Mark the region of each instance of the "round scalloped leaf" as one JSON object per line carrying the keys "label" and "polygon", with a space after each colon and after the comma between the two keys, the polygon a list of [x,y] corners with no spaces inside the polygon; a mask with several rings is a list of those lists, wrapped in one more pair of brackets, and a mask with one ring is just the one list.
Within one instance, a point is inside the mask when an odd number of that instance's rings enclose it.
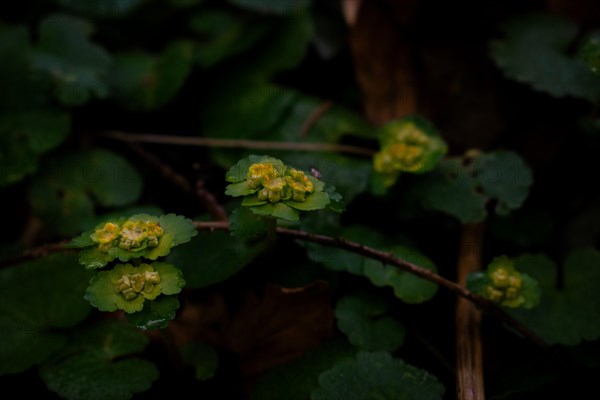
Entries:
{"label": "round scalloped leaf", "polygon": [[506,38],[491,43],[491,55],[497,65],[507,77],[528,84],[537,90],[548,93],[555,97],[572,96],[592,101],[596,101],[600,93],[600,78],[589,70],[583,60],[569,55],[570,47],[577,36],[579,29],[576,24],[559,16],[543,15],[521,16],[510,21],[505,26]]}
{"label": "round scalloped leaf", "polygon": [[92,98],[103,98],[107,96],[109,91],[105,79],[112,60],[109,54],[102,48],[91,42],[89,38],[93,31],[93,26],[86,21],[72,16],[60,14],[49,15],[39,24],[39,42],[33,55],[33,62],[34,68],[47,76],[53,83],[55,96],[64,104],[68,106],[82,105]]}
{"label": "round scalloped leaf", "polygon": [[349,344],[346,340],[336,339],[321,344],[317,347],[308,351],[298,358],[286,364],[271,369],[259,379],[251,398],[253,400],[303,400],[310,399],[310,393],[319,386],[318,380],[320,373],[333,367],[337,362],[354,357],[357,351],[355,347]]}
{"label": "round scalloped leaf", "polygon": [[127,320],[141,330],[149,330],[162,329],[167,327],[169,321],[175,318],[176,312],[180,305],[177,296],[158,296],[155,300],[144,303],[144,307],[141,311],[127,315]]}
{"label": "round scalloped leaf", "polygon": [[565,263],[563,271],[564,276],[562,289],[556,289],[557,275],[557,266],[552,260],[543,255],[522,255],[515,260],[515,264],[518,270],[525,272],[539,283],[542,293],[540,305],[530,310],[519,309],[511,311],[511,314],[536,333],[548,344],[561,344],[571,346],[579,344],[582,340],[593,341],[600,338],[600,293],[597,287],[597,283],[600,279],[600,253],[593,250],[583,250],[571,253]]}
{"label": "round scalloped leaf", "polygon": [[453,158],[441,162],[436,170],[420,179],[412,188],[413,194],[420,200],[423,207],[446,213],[457,218],[463,223],[473,223],[482,221],[487,215],[485,208],[485,197],[478,191],[477,182],[467,168],[462,165],[461,159]]}
{"label": "round scalloped leaf", "polygon": [[100,272],[90,280],[90,285],[87,290],[84,298],[89,301],[91,305],[97,308],[101,311],[112,312],[121,309],[128,313],[138,312],[142,310],[144,303],[144,297],[138,295],[134,300],[126,300],[122,294],[117,291],[117,281],[122,277],[124,273],[129,272],[134,267],[130,264],[118,264],[113,270]]}
{"label": "round scalloped leaf", "polygon": [[21,372],[43,361],[61,347],[67,337],[58,330],[73,327],[86,318],[91,309],[82,297],[85,290],[85,285],[90,276],[89,272],[76,266],[76,256],[68,254],[56,254],[41,259],[24,263],[0,270],[0,290],[2,297],[0,304],[0,325],[4,329],[0,343],[0,375]]}
{"label": "round scalloped leaf", "polygon": [[190,219],[171,213],[172,214],[163,215],[158,218],[159,224],[165,232],[173,236],[173,243],[172,247],[181,244],[189,242],[192,238],[198,234],[195,226]]}
{"label": "round scalloped leaf", "polygon": [[335,310],[335,316],[337,320],[337,325],[340,330],[347,335],[350,342],[361,349],[371,351],[396,351],[403,343],[406,332],[403,326],[393,318],[385,316],[388,309],[388,305],[383,298],[373,295],[363,294],[354,296],[346,296],[340,299],[337,304]]}
{"label": "round scalloped leaf", "polygon": [[227,185],[225,192],[225,194],[233,197],[246,196],[255,193],[259,188],[252,188],[247,180],[241,182],[237,182]]}
{"label": "round scalloped leaf", "polygon": [[249,208],[253,213],[257,215],[268,216],[279,218],[290,221],[299,221],[299,213],[293,208],[283,203],[268,203],[263,205],[253,206]]}
{"label": "round scalloped leaf", "polygon": [[167,295],[171,295],[175,294],[180,293],[182,289],[185,285],[182,272],[177,268],[174,265],[162,262],[155,262],[150,265],[159,274],[160,278],[160,287],[161,293]]}
{"label": "round scalloped leaf", "polygon": [[107,322],[98,324],[86,330],[77,332],[72,343],[65,348],[55,359],[40,368],[40,375],[50,390],[69,400],[97,400],[110,399],[123,400],[130,399],[134,393],[138,393],[148,390],[151,386],[152,382],[158,378],[159,372],[153,363],[137,358],[126,357],[144,350],[148,342],[148,338],[133,327],[115,322]]}
{"label": "round scalloped leaf", "polygon": [[319,378],[320,387],[311,393],[311,400],[354,400],[377,399],[428,400],[441,400],[445,390],[443,386],[436,377],[425,371],[408,364],[401,360],[392,358],[390,354],[383,352],[372,353],[362,352],[353,360],[339,362],[331,369],[321,374]]}
{"label": "round scalloped leaf", "polygon": [[490,153],[482,154],[474,160],[474,166],[473,171],[476,179],[486,195],[491,198],[497,199],[496,213],[499,215],[506,215],[512,210],[519,208],[528,196],[530,186],[533,182],[533,177],[531,171],[520,156],[513,152],[507,151],[497,151]]}
{"label": "round scalloped leaf", "polygon": [[296,209],[304,211],[310,211],[322,209],[326,207],[330,202],[329,196],[326,192],[320,191],[316,191],[308,195],[307,194],[305,201],[301,202],[289,200],[285,200],[282,202]]}

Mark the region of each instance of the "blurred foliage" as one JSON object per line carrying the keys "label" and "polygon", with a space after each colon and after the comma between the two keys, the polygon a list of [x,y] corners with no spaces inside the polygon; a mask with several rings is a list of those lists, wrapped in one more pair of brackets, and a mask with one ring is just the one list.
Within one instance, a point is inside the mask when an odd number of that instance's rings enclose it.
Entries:
{"label": "blurred foliage", "polygon": [[[365,2],[354,27],[348,26],[338,0],[40,0],[0,5],[0,191],[4,206],[0,263],[13,264],[0,269],[0,382],[5,390],[39,398],[55,395],[68,399],[159,397],[173,395],[173,386],[200,398],[305,399],[438,399],[455,391],[455,375],[445,367],[454,357],[452,303],[437,285],[391,266],[348,251],[274,235],[277,226],[356,241],[449,278],[456,277],[457,242],[464,224],[486,222],[482,263],[491,265],[472,289],[511,289],[502,283],[493,286],[499,253],[510,256],[508,274],[524,281],[521,306],[536,303],[535,280],[539,286],[539,304],[531,309],[512,309],[508,312],[565,355],[570,363],[562,366],[498,324],[484,324],[486,388],[494,399],[572,396],[593,383],[598,370],[599,273],[598,184],[580,179],[596,171],[600,134],[599,20],[583,2],[468,2],[416,1],[414,13],[387,1],[385,10],[369,15],[383,2]],[[302,171],[311,182],[324,182],[319,199],[286,219],[264,219],[225,194],[227,171],[251,154],[266,154]],[[10,258],[27,249],[64,239],[83,248],[83,264],[103,265],[103,280],[122,256],[134,272],[146,267],[140,256],[165,257],[165,290],[151,285],[140,311],[125,315],[122,311],[98,312],[83,299],[90,283],[102,296],[115,294],[115,281],[100,280],[79,264],[75,254],[46,254],[46,248],[30,254],[40,259],[13,263]],[[124,221],[137,214],[156,221],[171,235],[158,251],[113,251],[114,257],[102,257],[92,236],[109,221]],[[205,221],[229,216],[230,230],[202,230],[163,219],[174,214]],[[129,143],[114,138],[117,133],[156,134],[161,143]],[[383,102],[395,111],[384,120],[367,121],[363,111]],[[208,146],[174,145],[179,138],[208,140]],[[423,131],[426,137],[400,134],[408,126]],[[380,51],[390,44],[398,46],[382,58]],[[358,61],[365,46],[374,57]],[[270,217],[281,217],[266,203]]]}

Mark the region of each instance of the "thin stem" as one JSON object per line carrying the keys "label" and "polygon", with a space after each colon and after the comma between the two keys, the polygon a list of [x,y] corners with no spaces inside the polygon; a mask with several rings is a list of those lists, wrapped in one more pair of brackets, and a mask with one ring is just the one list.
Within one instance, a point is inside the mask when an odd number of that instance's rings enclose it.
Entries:
{"label": "thin stem", "polygon": [[333,104],[331,101],[326,101],[317,107],[311,114],[305,122],[301,130],[300,138],[305,138],[307,137],[311,129],[316,123],[326,112],[332,108]]}
{"label": "thin stem", "polygon": [[235,148],[240,148],[262,150],[283,150],[298,151],[321,152],[332,152],[359,155],[371,157],[375,154],[375,150],[356,146],[333,143],[299,142],[260,141],[256,140],[211,138],[150,134],[134,134],[118,131],[109,131],[101,134],[101,137],[132,143],[146,143],[176,145],[210,147]]}

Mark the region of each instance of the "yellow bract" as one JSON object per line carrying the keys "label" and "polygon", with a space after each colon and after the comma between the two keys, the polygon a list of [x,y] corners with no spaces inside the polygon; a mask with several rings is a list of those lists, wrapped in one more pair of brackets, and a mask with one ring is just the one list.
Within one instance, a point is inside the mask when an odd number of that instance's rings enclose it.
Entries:
{"label": "yellow bract", "polygon": [[519,272],[501,267],[495,270],[490,276],[492,283],[491,285],[487,285],[485,289],[489,299],[493,301],[498,302],[503,299],[516,299],[520,294],[520,290],[523,284],[521,276]]}
{"label": "yellow bract", "polygon": [[306,201],[306,194],[314,192],[314,184],[302,171],[291,168],[286,171],[283,177],[272,163],[257,163],[250,166],[247,175],[247,180],[251,188],[256,189],[260,189],[257,194],[259,200],[274,203],[284,200],[292,200],[300,202]]}
{"label": "yellow bract", "polygon": [[414,125],[412,123],[404,125],[398,132],[396,132],[390,140],[391,142],[382,148],[374,157],[374,167],[377,172],[384,174],[389,174],[400,171],[406,171],[411,172],[418,171],[421,167],[421,159],[430,144],[431,139]]}
{"label": "yellow bract", "polygon": [[292,190],[292,199],[295,201],[305,201],[306,197],[306,193],[312,193],[314,190],[314,186],[312,182],[305,174],[305,172],[294,169],[290,169],[286,178],[287,183]]}
{"label": "yellow bract", "polygon": [[97,230],[91,235],[91,239],[100,245],[98,247],[101,252],[107,253],[114,245],[126,250],[139,248],[143,246],[148,247],[154,247],[158,246],[160,237],[163,236],[163,231],[157,222],[149,221],[132,221],[128,220],[121,226],[112,222],[105,223],[103,227]]}
{"label": "yellow bract", "polygon": [[265,184],[266,181],[271,181],[279,177],[279,174],[272,163],[257,163],[250,166],[247,176],[247,180],[252,188],[257,188]]}

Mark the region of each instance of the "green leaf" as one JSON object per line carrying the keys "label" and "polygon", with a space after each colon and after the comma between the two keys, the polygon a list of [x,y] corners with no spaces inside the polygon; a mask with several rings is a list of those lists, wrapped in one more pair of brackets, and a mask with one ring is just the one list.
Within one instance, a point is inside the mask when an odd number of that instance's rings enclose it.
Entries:
{"label": "green leaf", "polygon": [[36,213],[45,223],[47,229],[60,235],[71,236],[76,234],[89,227],[93,218],[95,201],[105,207],[126,205],[135,202],[141,193],[142,183],[141,177],[127,160],[119,155],[106,150],[96,148],[91,150],[80,151],[71,155],[60,155],[48,160],[43,171],[37,175],[30,188],[29,197],[32,207]]}
{"label": "green leaf", "polygon": [[245,196],[256,192],[256,189],[250,187],[248,181],[244,181],[240,182],[232,183],[226,186],[225,194],[234,197]]}
{"label": "green leaf", "polygon": [[571,96],[596,101],[600,93],[600,77],[594,75],[581,59],[568,55],[569,48],[576,39],[578,32],[577,24],[558,16],[542,15],[516,17],[504,26],[506,37],[491,43],[491,55],[497,65],[507,77],[528,84],[537,90],[542,91],[557,97]]}
{"label": "green leaf", "polygon": [[311,400],[338,400],[392,399],[415,400],[434,400],[441,399],[445,391],[444,386],[438,381],[436,377],[423,370],[408,364],[401,360],[392,358],[388,353],[381,352],[373,353],[360,352],[354,360],[340,362],[331,369],[321,374],[319,378],[320,387],[311,393]]}
{"label": "green leaf", "polygon": [[169,321],[175,318],[176,312],[180,305],[177,296],[166,296],[162,295],[152,301],[146,303],[141,311],[131,314],[127,314],[127,320],[141,330],[148,330],[163,329],[167,327]]}
{"label": "green leaf", "polygon": [[335,340],[320,345],[314,349],[310,350],[299,358],[287,364],[270,370],[260,378],[250,399],[254,400],[305,400],[310,398],[310,393],[318,387],[318,379],[320,373],[331,368],[336,362],[353,357],[356,353],[356,349],[343,340]]}
{"label": "green leaf", "polygon": [[4,115],[0,115],[0,142],[4,150],[0,155],[0,169],[4,172],[0,177],[0,187],[19,181],[37,169],[37,159],[39,155],[56,147],[66,138],[70,129],[70,118],[68,114],[57,110],[48,108]]}
{"label": "green leaf", "polygon": [[198,234],[194,224],[191,220],[182,216],[170,213],[172,214],[163,215],[159,217],[159,223],[163,230],[173,236],[173,246],[177,246],[188,242]]}
{"label": "green leaf", "polygon": [[449,159],[442,162],[436,170],[420,179],[412,189],[414,194],[421,202],[423,207],[443,212],[455,217],[463,223],[473,223],[482,221],[486,216],[484,196],[477,191],[477,182],[466,167],[464,167],[459,159]]}
{"label": "green leaf", "polygon": [[324,192],[319,192],[317,191],[306,196],[306,200],[304,202],[300,202],[289,200],[284,201],[284,203],[296,209],[304,211],[309,211],[322,209],[326,207],[330,203],[330,199],[328,194]]}
{"label": "green leaf", "polygon": [[0,325],[4,331],[0,343],[0,374],[21,372],[43,361],[59,349],[67,339],[59,330],[73,327],[86,318],[91,308],[82,298],[90,273],[76,266],[76,256],[56,254],[48,257],[0,270],[0,290],[2,294],[0,305]]}
{"label": "green leaf", "polygon": [[242,8],[263,14],[284,15],[293,13],[308,6],[310,0],[285,0],[273,1],[251,0],[229,0],[229,2]]}
{"label": "green leaf", "polygon": [[100,17],[121,17],[130,13],[145,1],[143,0],[88,0],[84,1],[74,0],[58,0],[59,3],[66,8],[81,13],[88,15]]}
{"label": "green leaf", "polygon": [[137,358],[127,357],[142,351],[148,343],[148,338],[132,327],[115,322],[98,324],[84,331],[77,332],[73,342],[58,356],[53,360],[40,368],[40,375],[50,390],[69,400],[130,399],[133,394],[145,391],[149,389],[153,381],[157,379],[159,374],[155,365],[148,361]]}
{"label": "green leaf", "polygon": [[511,314],[536,333],[549,344],[577,345],[584,340],[593,341],[600,338],[600,298],[596,283],[600,280],[600,253],[592,250],[582,250],[574,252],[567,258],[563,270],[563,289],[556,289],[557,279],[557,267],[554,262],[544,255],[525,255],[518,257],[515,262],[517,269],[526,273],[538,282],[542,291],[541,303],[532,310],[512,310]]}
{"label": "green leaf", "polygon": [[33,57],[34,68],[47,76],[53,83],[55,96],[64,104],[68,106],[82,105],[92,98],[105,98],[108,94],[108,87],[106,83],[106,75],[112,61],[110,56],[105,50],[91,42],[89,38],[93,30],[93,26],[84,20],[71,16],[58,14],[46,17],[40,24],[39,29],[40,39]]}
{"label": "green leaf", "polygon": [[116,56],[114,64],[109,74],[110,87],[118,101],[126,107],[133,109],[150,110],[155,110],[163,106],[173,99],[182,87],[191,71],[193,56],[193,43],[180,41],[171,44],[158,56],[141,53],[123,53]]}
{"label": "green leaf", "polygon": [[496,209],[496,213],[500,215],[506,215],[512,210],[519,208],[528,196],[529,189],[533,181],[531,170],[525,163],[516,153],[507,151],[497,151],[495,152],[483,154],[474,160],[474,175],[487,196],[499,200]]}
{"label": "green leaf", "polygon": [[180,348],[180,353],[185,364],[194,366],[196,379],[203,381],[211,379],[214,375],[217,369],[219,363],[218,354],[214,348],[204,343],[189,343]]}
{"label": "green leaf", "polygon": [[596,74],[600,74],[600,34],[595,34],[588,38],[584,44],[581,51],[581,56],[586,63],[590,71],[594,72]]}
{"label": "green leaf", "polygon": [[248,208],[241,207],[234,210],[230,216],[229,221],[229,228],[231,235],[244,240],[249,239],[254,239],[266,235],[268,229],[268,225],[267,221],[251,212]]}
{"label": "green leaf", "polygon": [[371,351],[396,351],[403,343],[406,332],[403,326],[393,318],[384,316],[388,310],[388,305],[383,298],[374,295],[362,294],[363,295],[347,296],[340,299],[336,305],[335,312],[338,328],[347,335],[350,342],[361,349]]}
{"label": "green leaf", "polygon": [[186,246],[178,247],[172,250],[167,259],[171,263],[175,265],[182,270],[186,281],[186,287],[193,288],[204,288],[226,280],[237,273],[265,250],[265,243],[248,243],[237,237],[231,237],[228,232],[216,231],[214,232],[201,232]]}
{"label": "green leaf", "polygon": [[264,216],[270,216],[283,219],[289,221],[299,221],[299,215],[298,211],[283,203],[268,203],[263,205],[253,206],[249,208],[254,214]]}
{"label": "green leaf", "polygon": [[160,278],[160,282],[161,292],[166,295],[171,295],[175,294],[180,293],[185,284],[182,273],[179,269],[174,266],[174,265],[163,262],[155,262],[151,264],[157,273],[158,271]]}
{"label": "green leaf", "polygon": [[[162,262],[157,262],[150,264],[143,264],[136,266],[129,264],[117,264],[111,271],[102,271],[90,280],[90,284],[84,297],[95,307],[102,311],[112,312],[120,309],[130,314],[142,310],[146,300],[153,300],[161,294],[170,295],[179,293],[185,285],[181,271],[170,264]],[[138,283],[135,279],[141,275],[143,276],[140,288],[134,289]],[[158,274],[156,281],[149,280],[148,274]],[[131,299],[125,295],[132,295]]]}
{"label": "green leaf", "polygon": [[[306,244],[308,257],[313,261],[320,263],[329,269],[337,271],[346,271],[352,274],[366,277],[377,287],[389,286],[393,288],[395,296],[407,303],[415,304],[430,300],[435,294],[437,290],[437,285],[416,276],[403,271],[393,266],[385,266],[381,262],[341,249],[313,244]],[[437,271],[436,267],[432,261],[418,251],[409,247],[397,245],[394,241],[384,237],[375,231],[363,226],[357,226],[344,229],[340,236],[383,251],[388,251],[400,258],[430,270]]]}
{"label": "green leaf", "polygon": [[189,25],[191,30],[202,37],[195,50],[195,61],[203,67],[211,67],[219,63],[228,58],[235,56],[248,50],[260,39],[265,36],[269,29],[269,25],[264,23],[256,23],[255,20],[235,15],[221,11],[204,11],[193,16],[190,20]]}

